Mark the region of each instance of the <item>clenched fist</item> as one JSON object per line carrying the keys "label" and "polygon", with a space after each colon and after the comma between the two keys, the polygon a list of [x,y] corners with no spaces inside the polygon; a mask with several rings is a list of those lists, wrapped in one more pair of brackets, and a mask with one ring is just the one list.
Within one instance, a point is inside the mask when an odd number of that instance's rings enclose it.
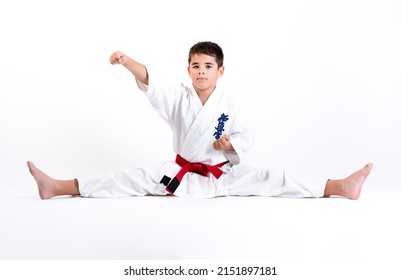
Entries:
{"label": "clenched fist", "polygon": [[234,151],[234,149],[230,142],[230,137],[227,135],[223,135],[220,139],[216,140],[213,144],[214,149],[217,150],[230,151]]}
{"label": "clenched fist", "polygon": [[128,58],[124,53],[120,51],[115,51],[110,57],[110,62],[112,65],[119,64],[123,65],[127,62]]}

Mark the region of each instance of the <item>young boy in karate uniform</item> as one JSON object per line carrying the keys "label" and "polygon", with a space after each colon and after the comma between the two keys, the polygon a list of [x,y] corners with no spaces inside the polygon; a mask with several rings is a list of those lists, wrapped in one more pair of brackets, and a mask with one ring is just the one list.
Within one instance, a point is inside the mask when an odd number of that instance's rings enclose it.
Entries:
{"label": "young boy in karate uniform", "polygon": [[332,195],[342,196],[351,199],[358,199],[364,182],[373,166],[369,163],[346,178],[338,180],[328,180],[304,181],[292,178],[282,170],[276,170],[250,167],[241,163],[251,148],[253,135],[252,130],[243,123],[230,96],[225,94],[216,86],[218,80],[224,73],[223,61],[224,57],[222,49],[214,42],[199,42],[190,49],[188,61],[188,72],[193,84],[189,86],[181,84],[174,87],[159,84],[145,66],[119,51],[112,53],[109,63],[122,65],[132,73],[136,79],[138,86],[145,94],[156,111],[169,125],[173,132],[173,148],[177,156],[175,161],[166,162],[156,171],[144,168],[138,168],[113,172],[90,177],[71,180],[57,180],[50,177],[35,166],[32,162],[28,162],[28,167],[38,186],[39,194],[42,199],[48,199],[60,195],[80,195],[86,197],[117,197],[172,194],[177,196],[201,198],[236,195],[241,196],[252,195],[286,197],[328,197]]}

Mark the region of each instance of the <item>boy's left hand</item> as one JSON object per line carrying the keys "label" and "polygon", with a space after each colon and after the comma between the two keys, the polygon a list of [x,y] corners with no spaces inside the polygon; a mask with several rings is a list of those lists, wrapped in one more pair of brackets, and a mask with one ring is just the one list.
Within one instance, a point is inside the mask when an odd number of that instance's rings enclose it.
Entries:
{"label": "boy's left hand", "polygon": [[234,149],[230,142],[230,137],[227,135],[223,135],[220,139],[216,140],[213,144],[213,148],[216,150],[230,151],[234,151]]}

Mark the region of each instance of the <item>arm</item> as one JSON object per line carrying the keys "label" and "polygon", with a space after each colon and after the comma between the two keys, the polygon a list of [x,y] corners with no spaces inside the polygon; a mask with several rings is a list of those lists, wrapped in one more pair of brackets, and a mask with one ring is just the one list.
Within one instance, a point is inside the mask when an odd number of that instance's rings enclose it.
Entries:
{"label": "arm", "polygon": [[148,73],[146,67],[142,64],[125,55],[125,54],[119,51],[115,51],[110,57],[110,63],[113,65],[118,64],[122,65],[126,68],[134,75],[136,79],[143,83],[143,84],[148,85],[149,80]]}

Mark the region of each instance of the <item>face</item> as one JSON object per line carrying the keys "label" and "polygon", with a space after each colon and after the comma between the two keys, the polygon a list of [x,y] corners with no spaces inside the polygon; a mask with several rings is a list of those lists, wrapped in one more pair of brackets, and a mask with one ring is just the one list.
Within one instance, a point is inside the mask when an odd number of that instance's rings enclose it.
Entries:
{"label": "face", "polygon": [[202,91],[213,91],[216,86],[218,78],[222,76],[224,72],[224,66],[219,67],[214,57],[208,55],[202,54],[196,54],[191,57],[191,61],[188,67],[189,76],[191,77],[194,88],[199,92]]}

